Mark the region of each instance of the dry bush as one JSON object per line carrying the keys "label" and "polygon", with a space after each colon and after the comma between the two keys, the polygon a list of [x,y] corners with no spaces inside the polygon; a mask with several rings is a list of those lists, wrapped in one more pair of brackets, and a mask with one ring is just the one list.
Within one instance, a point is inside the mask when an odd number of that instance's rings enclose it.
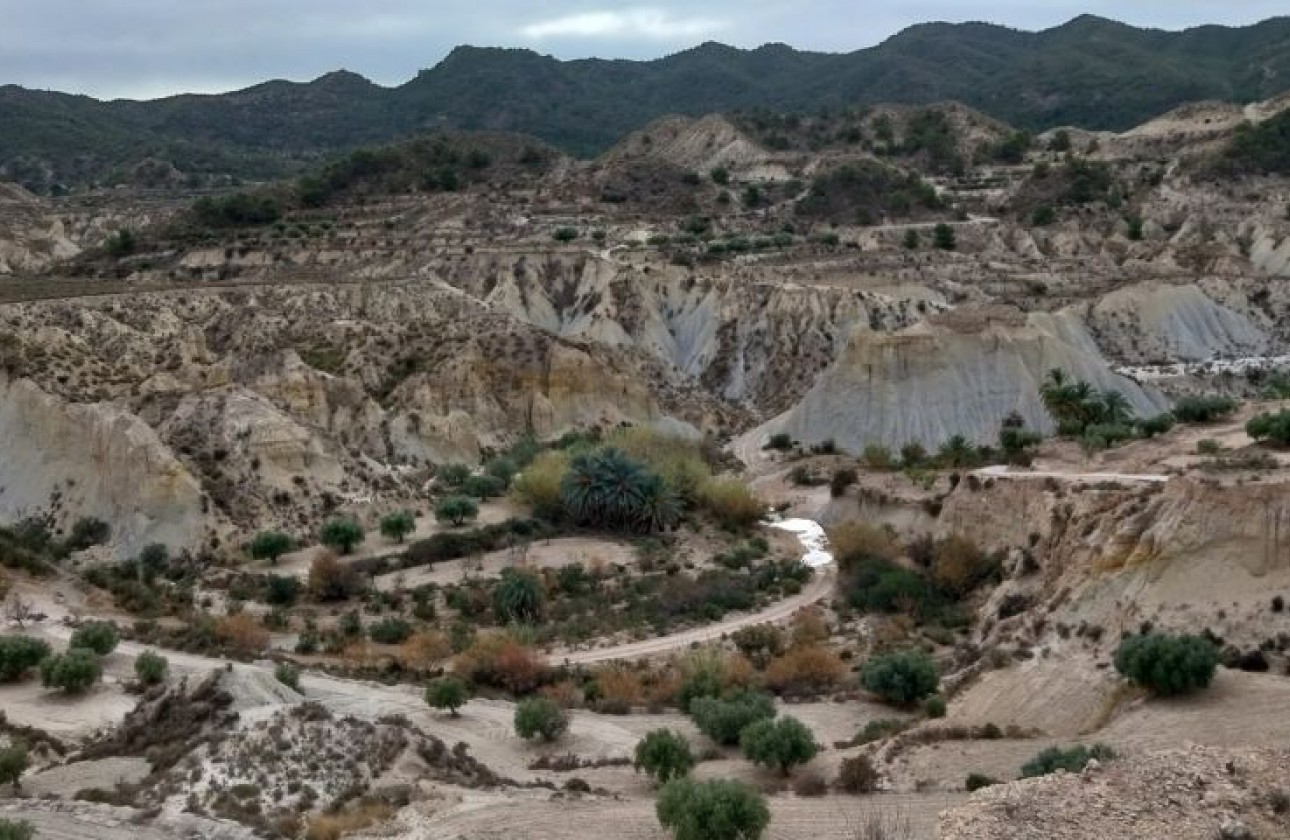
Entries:
{"label": "dry bush", "polygon": [[381,801],[364,800],[356,806],[340,813],[319,815],[310,818],[305,834],[305,840],[339,840],[343,835],[363,830],[382,822],[389,821],[395,814],[390,805]]}
{"label": "dry bush", "polygon": [[268,646],[270,639],[269,631],[251,614],[244,612],[222,617],[216,625],[216,636],[224,643],[240,652],[247,654],[259,653]]}
{"label": "dry bush", "polygon": [[549,519],[557,519],[563,510],[561,498],[561,483],[568,469],[570,459],[565,451],[551,450],[540,453],[513,481],[511,495],[515,501],[530,508],[534,515]]}
{"label": "dry bush", "polygon": [[517,694],[526,694],[532,692],[540,682],[545,670],[545,665],[541,657],[531,649],[505,634],[491,634],[480,637],[456,659],[454,669],[462,677],[477,684],[501,688]]}
{"label": "dry bush", "polygon": [[973,541],[961,536],[953,535],[935,544],[931,570],[933,579],[940,585],[957,594],[961,595],[971,590],[989,571],[992,561]]}
{"label": "dry bush", "polygon": [[817,693],[835,688],[841,681],[847,670],[846,664],[835,652],[818,645],[809,645],[794,648],[769,663],[764,674],[764,681],[766,686],[779,693]]}
{"label": "dry bush", "polygon": [[450,642],[444,634],[438,631],[424,631],[415,634],[407,639],[400,647],[396,655],[399,662],[406,668],[412,670],[429,671],[450,657],[452,652]]}
{"label": "dry bush", "polygon": [[645,702],[652,709],[658,709],[676,704],[682,684],[682,679],[680,674],[674,670],[669,670],[652,675],[646,683],[645,690]]}
{"label": "dry bush", "polygon": [[599,711],[618,713],[626,713],[644,701],[645,691],[641,678],[634,672],[622,667],[609,667],[599,671],[596,675],[596,683],[599,689],[599,696],[596,706]]}
{"label": "dry bush", "polygon": [[742,530],[752,526],[762,518],[766,511],[766,505],[752,491],[748,486],[738,480],[714,478],[704,482],[699,489],[698,498],[699,505],[717,520],[722,526],[731,530]]}
{"label": "dry bush", "polygon": [[794,647],[811,645],[826,642],[830,637],[830,630],[822,611],[818,606],[812,605],[797,612],[792,618],[791,642]]}
{"label": "dry bush", "polygon": [[886,529],[863,522],[853,521],[835,527],[828,532],[831,547],[841,567],[846,568],[866,558],[876,558],[892,562],[896,561],[900,554],[899,546],[893,536]]}
{"label": "dry bush", "polygon": [[810,797],[823,796],[827,794],[829,786],[824,776],[817,771],[808,771],[799,775],[793,786],[795,794],[802,797]]}
{"label": "dry bush", "polygon": [[838,778],[835,784],[838,790],[852,794],[862,794],[876,792],[880,776],[868,755],[859,755],[854,757],[844,759],[841,764]]}
{"label": "dry bush", "polygon": [[632,458],[645,464],[651,471],[659,475],[675,493],[688,503],[697,499],[700,490],[712,475],[703,457],[701,442],[674,437],[641,427],[631,427],[616,430],[608,437],[607,444],[619,449]]}
{"label": "dry bush", "polygon": [[578,687],[573,681],[567,679],[542,687],[538,694],[551,700],[564,709],[576,708],[582,704],[582,693]]}
{"label": "dry bush", "polygon": [[307,589],[312,599],[321,602],[331,602],[347,600],[360,592],[363,586],[362,576],[354,569],[340,560],[331,550],[318,553],[311,562],[307,582]]}

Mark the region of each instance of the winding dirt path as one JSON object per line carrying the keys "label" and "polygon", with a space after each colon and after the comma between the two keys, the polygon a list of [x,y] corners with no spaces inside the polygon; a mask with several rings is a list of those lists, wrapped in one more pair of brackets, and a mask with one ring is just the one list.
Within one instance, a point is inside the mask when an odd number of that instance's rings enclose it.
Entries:
{"label": "winding dirt path", "polygon": [[553,654],[549,658],[553,663],[587,664],[660,655],[701,643],[715,640],[747,626],[768,623],[781,623],[790,619],[796,612],[825,598],[832,590],[836,574],[834,565],[820,567],[802,591],[759,612],[737,616],[717,623],[661,637],[610,647]]}
{"label": "winding dirt path", "polygon": [[1085,473],[1052,471],[1025,471],[1013,470],[1005,465],[996,465],[975,470],[972,474],[983,477],[1010,479],[1051,479],[1076,483],[1088,483],[1111,482],[1164,483],[1170,480],[1170,476],[1159,474],[1137,474],[1106,472]]}

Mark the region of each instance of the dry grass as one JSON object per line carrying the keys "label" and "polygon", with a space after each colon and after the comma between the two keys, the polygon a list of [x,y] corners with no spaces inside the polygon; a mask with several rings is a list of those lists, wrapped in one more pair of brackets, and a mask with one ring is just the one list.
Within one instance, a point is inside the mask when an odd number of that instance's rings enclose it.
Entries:
{"label": "dry grass", "polygon": [[365,800],[349,810],[340,813],[320,815],[309,819],[305,835],[306,840],[339,840],[342,836],[369,828],[374,825],[387,821],[393,817],[394,811],[387,803],[377,801]]}

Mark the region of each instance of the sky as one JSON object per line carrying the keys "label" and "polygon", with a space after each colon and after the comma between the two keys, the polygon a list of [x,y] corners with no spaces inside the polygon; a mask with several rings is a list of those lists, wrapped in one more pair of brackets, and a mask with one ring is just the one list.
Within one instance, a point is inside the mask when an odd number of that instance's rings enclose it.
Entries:
{"label": "sky", "polygon": [[874,45],[907,26],[925,21],[985,21],[1031,30],[1051,27],[1086,12],[1141,26],[1176,29],[1208,23],[1244,25],[1290,11],[1285,0],[1083,0],[1008,0],[889,2],[854,0],[646,0],[613,3],[603,0],[205,0],[0,0],[0,83],[113,98],[153,98],[179,92],[221,92],[276,78],[307,81],[334,69],[348,69],[384,85],[398,85],[439,62],[456,45],[521,47],[562,58],[593,57],[643,59],[660,57],[711,40],[748,48],[779,41],[801,49],[843,52]]}

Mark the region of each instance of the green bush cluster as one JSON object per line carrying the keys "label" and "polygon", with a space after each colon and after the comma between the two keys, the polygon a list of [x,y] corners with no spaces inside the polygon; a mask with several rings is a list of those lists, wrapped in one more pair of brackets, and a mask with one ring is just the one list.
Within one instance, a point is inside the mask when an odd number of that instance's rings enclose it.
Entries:
{"label": "green bush cluster", "polygon": [[[1101,762],[1113,759],[1115,755],[1114,751],[1102,744],[1094,744],[1093,746],[1077,745],[1064,750],[1058,747],[1052,747],[1044,750],[1022,766],[1020,774],[1022,778],[1031,778],[1050,774],[1062,770],[1074,773],[1082,771],[1089,761],[1095,759]],[[980,777],[987,781],[988,777]]]}
{"label": "green bush cluster", "polygon": [[1270,413],[1262,413],[1250,419],[1246,425],[1246,432],[1252,438],[1261,442],[1269,442],[1284,446],[1290,445],[1290,410],[1282,410],[1274,414]]}
{"label": "green bush cluster", "polygon": [[930,657],[920,651],[904,651],[876,656],[867,662],[861,674],[861,683],[864,688],[880,696],[887,702],[902,706],[909,706],[935,693],[940,685],[935,666]]}
{"label": "green bush cluster", "polygon": [[1158,634],[1131,636],[1120,643],[1115,656],[1116,669],[1135,683],[1163,696],[1185,694],[1209,686],[1220,660],[1219,651],[1207,638],[1192,635],[1173,636]]}

